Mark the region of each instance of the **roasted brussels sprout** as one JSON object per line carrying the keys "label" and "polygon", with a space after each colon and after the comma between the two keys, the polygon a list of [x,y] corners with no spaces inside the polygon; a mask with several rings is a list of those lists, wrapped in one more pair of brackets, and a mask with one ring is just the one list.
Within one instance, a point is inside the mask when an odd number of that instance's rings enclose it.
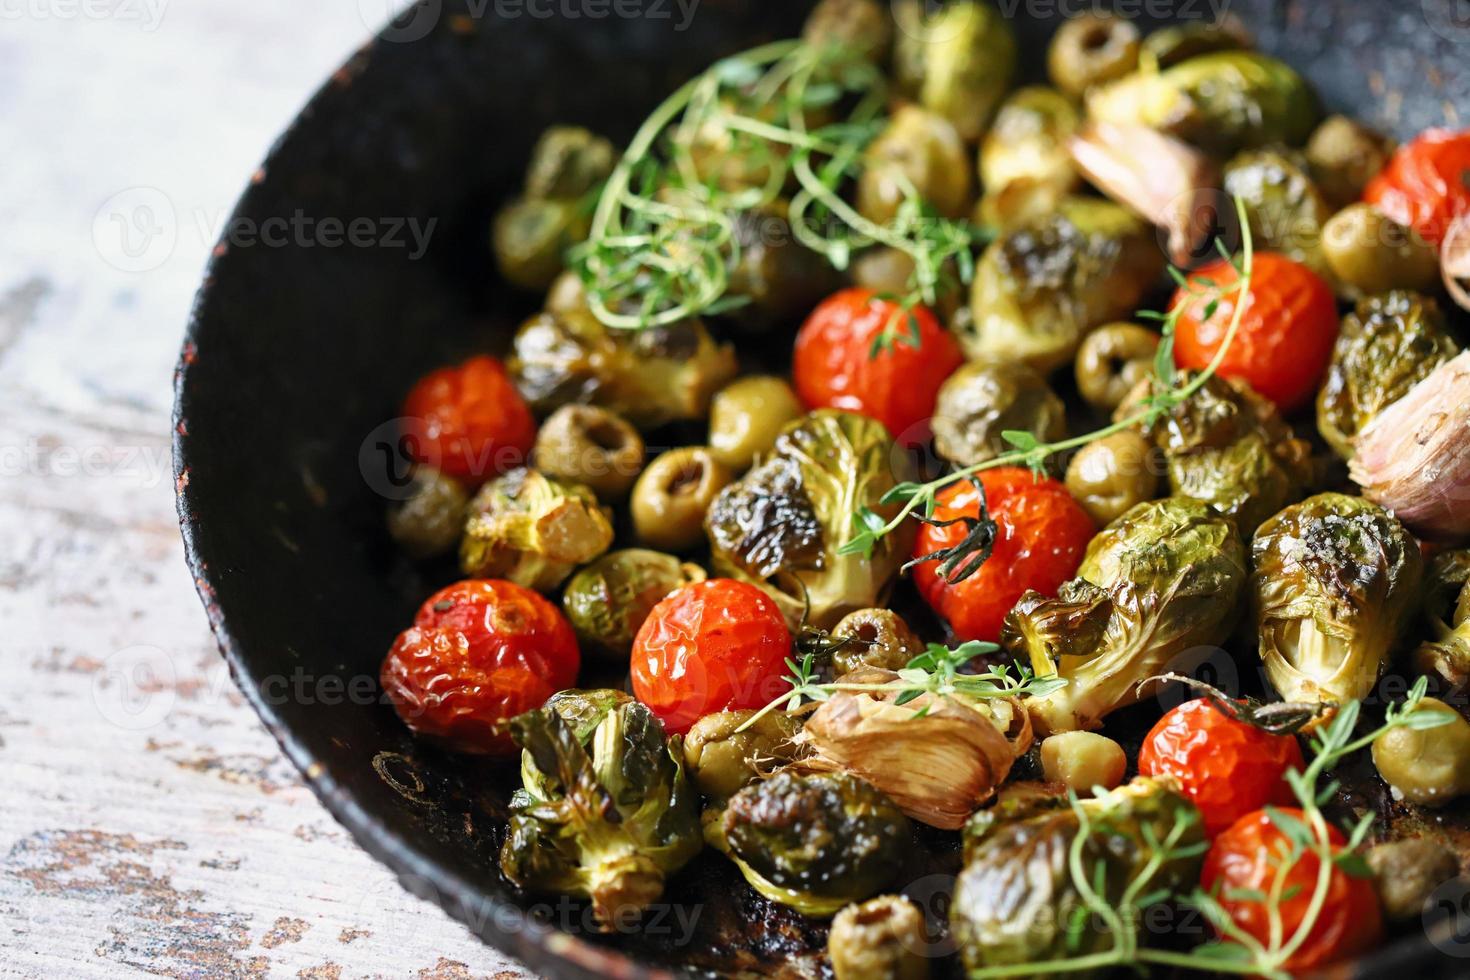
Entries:
{"label": "roasted brussels sprout", "polygon": [[544,132],[533,149],[526,175],[524,189],[526,197],[534,199],[577,199],[593,190],[609,176],[618,158],[617,152],[609,141],[583,128],[571,126],[552,126]]}
{"label": "roasted brussels sprout", "polygon": [[1441,676],[1455,691],[1463,690],[1470,682],[1470,549],[1457,549],[1435,553],[1426,566],[1420,615],[1424,640],[1414,653],[1414,665],[1420,672]]}
{"label": "roasted brussels sprout", "polygon": [[787,381],[775,376],[749,375],[736,380],[716,394],[711,402],[709,444],[712,455],[733,472],[748,470],[756,458],[770,451],[778,434],[784,427],[804,414],[800,401]]}
{"label": "roasted brussels sprout", "polygon": [[1306,141],[1319,117],[1318,99],[1306,81],[1289,66],[1269,56],[1249,51],[1225,51],[1196,56],[1157,73],[1141,71],[1090,92],[1087,108],[1089,116],[1101,122],[1144,125],[1178,137],[1217,156],[1226,158],[1240,151],[1275,144],[1299,147]]}
{"label": "roasted brussels sprout", "polygon": [[1107,13],[1089,12],[1066,20],[1057,30],[1048,49],[1047,66],[1050,77],[1056,86],[1068,95],[1079,98],[1095,85],[1116,80],[1127,75],[1138,67],[1140,36],[1136,26],[1127,19]]}
{"label": "roasted brussels sprout", "polygon": [[1165,455],[1171,494],[1203,501],[1234,520],[1244,536],[1250,535],[1261,522],[1305,493],[1315,477],[1309,445],[1296,437],[1270,402],[1255,394],[1244,382],[1224,379],[1214,375],[1190,399],[1176,406],[1145,432]]}
{"label": "roasted brussels sprout", "polygon": [[961,217],[969,209],[974,189],[968,152],[952,124],[937,114],[910,105],[902,107],[891,116],[886,128],[867,148],[857,191],[857,209],[866,219],[884,226],[894,219],[912,191],[943,217]]}
{"label": "roasted brussels sprout", "polygon": [[1323,438],[1344,460],[1353,457],[1355,436],[1376,416],[1459,351],[1446,329],[1444,317],[1437,303],[1431,298],[1402,290],[1365,298],[1342,322],[1328,371],[1317,398],[1317,426]]}
{"label": "roasted brussels sprout", "polygon": [[513,469],[482,487],[471,502],[460,547],[460,566],[466,576],[505,579],[541,592],[556,588],[576,566],[589,561],[604,553],[614,539],[609,516],[586,486],[554,480],[530,468]]}
{"label": "roasted brussels sprout", "polygon": [[[1139,876],[1148,874],[1148,885],[1136,890],[1146,896],[1193,884],[1198,874],[1205,843],[1202,820],[1191,802],[1161,781],[1139,778],[1116,790],[1071,804],[1064,796],[1004,802],[976,814],[965,828],[965,863],[956,881],[950,913],[951,932],[966,970],[1014,966],[1020,974],[1034,962],[1079,957],[1119,941],[1107,930],[1097,928],[1071,929],[1086,907],[1077,891],[1068,855],[1082,830],[1079,809],[1087,817],[1088,833],[1082,848],[1083,873],[1104,902],[1116,902]],[[1127,924],[1138,929],[1137,919]]]}
{"label": "roasted brussels sprout", "polygon": [[556,313],[543,312],[526,321],[516,334],[510,368],[520,391],[539,415],[569,403],[593,404],[614,411],[643,430],[671,421],[704,418],[711,396],[737,372],[733,347],[716,343],[700,321],[690,320],[668,326],[629,331],[609,329],[583,308]]}
{"label": "roasted brussels sprout", "polygon": [[776,201],[757,209],[742,211],[735,216],[734,231],[737,247],[731,253],[725,297],[749,301],[722,314],[726,321],[751,332],[759,332],[803,317],[824,298],[842,286],[842,278],[828,261],[796,240],[790,226],[785,201]]}
{"label": "roasted brussels sprout", "polygon": [[944,382],[939,391],[931,423],[938,455],[962,467],[983,462],[1014,448],[1003,438],[1004,431],[1027,431],[1046,443],[1056,441],[1065,435],[1066,407],[1040,374],[1022,364],[977,360],[964,365]]}
{"label": "roasted brussels sprout", "polygon": [[1044,775],[1049,782],[1058,783],[1080,795],[1091,794],[1094,788],[1112,789],[1121,784],[1127,767],[1127,758],[1121,746],[1111,738],[1092,732],[1075,731],[1059,733],[1048,737],[1041,743],[1040,756]]}
{"label": "roasted brussels sprout", "polygon": [[1042,734],[1098,727],[1102,717],[1141,698],[1140,683],[1166,671],[1173,657],[1191,648],[1222,643],[1236,623],[1236,602],[1246,579],[1245,549],[1232,523],[1204,504],[1180,496],[1137,505],[1091,541],[1075,578],[1063,585],[1054,599],[1032,591],[1023,595],[1005,621],[1001,643],[1039,675],[1058,674],[1069,681],[1064,688],[1025,701]]}
{"label": "roasted brussels sprout", "polygon": [[644,444],[636,429],[614,413],[596,406],[566,405],[553,412],[538,430],[533,452],[533,466],[542,473],[555,478],[587,485],[605,501],[614,502],[625,497],[643,466]]}
{"label": "roasted brussels sprout", "polygon": [[812,47],[835,49],[841,54],[874,63],[881,63],[886,60],[893,38],[893,24],[887,5],[874,0],[821,0],[807,17],[802,34],[803,39]]}
{"label": "roasted brussels sprout", "polygon": [[1392,141],[1344,115],[1331,115],[1324,119],[1313,132],[1306,146],[1306,155],[1316,182],[1329,203],[1337,208],[1359,200],[1368,183],[1387,163],[1393,148]]}
{"label": "roasted brussels sprout", "polygon": [[839,676],[865,668],[878,668],[893,671],[903,669],[915,657],[924,652],[924,645],[901,617],[891,609],[871,608],[858,610],[845,616],[831,631],[832,639],[843,642],[832,653],[834,673]]}
{"label": "roasted brussels sprout", "polygon": [[410,556],[417,559],[433,558],[452,552],[460,539],[469,498],[464,486],[457,480],[426,466],[415,471],[407,497],[388,510],[387,525],[390,536]]}
{"label": "roasted brussels sprout", "polygon": [[1025,177],[1017,177],[998,190],[987,190],[977,204],[972,217],[973,223],[1000,233],[1010,232],[1042,221],[1057,211],[1070,194],[1071,188],[1048,181]]}
{"label": "roasted brussels sprout", "polygon": [[1147,72],[1157,72],[1201,55],[1251,48],[1252,40],[1241,24],[1233,18],[1213,22],[1195,21],[1161,28],[1149,34],[1142,43],[1139,55],[1140,67]]}
{"label": "roasted brussels sprout", "polygon": [[597,925],[608,930],[659,899],[666,879],[698,853],[702,846],[697,799],[683,776],[681,742],[676,736],[666,744],[662,727],[646,707],[616,690],[567,691],[554,696],[545,706],[512,719],[511,732],[522,749],[522,788],[512,796],[508,836],[501,850],[501,870],[512,882],[526,889],[590,898]]}
{"label": "roasted brussels sprout", "polygon": [[563,608],[581,643],[583,652],[594,652],[611,660],[626,662],[635,636],[655,604],[677,588],[706,578],[704,570],[696,565],[682,562],[674,556],[644,549],[625,549],[608,553],[577,572],[566,585],[562,600]]}
{"label": "roasted brussels sprout", "polygon": [[1088,444],[1069,462],[1065,479],[1067,489],[1099,526],[1105,526],[1139,503],[1155,499],[1158,488],[1157,462],[1151,457],[1155,449],[1137,432],[1125,430]]}
{"label": "roasted brussels sprout", "polygon": [[899,895],[885,895],[842,909],[833,920],[828,941],[828,954],[837,980],[928,980],[930,969],[927,953],[930,943],[923,914],[913,903]]}
{"label": "roasted brussels sprout", "polygon": [[1163,257],[1147,225],[1123,208],[1101,200],[1070,197],[1052,215],[1010,231],[988,246],[977,265],[971,294],[972,324],[958,336],[969,357],[1022,362],[1045,374],[1071,360],[1083,336],[1095,327],[1135,311],[1143,294],[1162,271]]}
{"label": "roasted brussels sprout", "polygon": [[707,447],[686,447],[662,453],[643,471],[633,489],[630,512],[636,537],[643,544],[672,551],[688,551],[702,540],[702,524],[711,504],[733,479],[732,471],[716,460]]}
{"label": "roasted brussels sprout", "polygon": [[962,139],[972,142],[980,138],[1010,84],[1017,62],[1017,46],[1011,26],[986,0],[953,0],[930,14],[919,0],[894,0],[893,13],[899,28],[895,43],[894,66],[899,88],[923,107],[951,122]]}
{"label": "roasted brussels sprout", "polygon": [[716,573],[756,584],[773,597],[794,629],[805,621],[827,629],[849,612],[879,604],[911,551],[913,530],[888,535],[878,545],[871,558],[837,553],[852,533],[852,509],[863,505],[890,519],[899,505],[880,502],[888,491],[907,476],[902,458],[893,454],[893,443],[882,424],[865,416],[823,408],[787,426],[777,438],[770,456],[717,496],[705,519]]}
{"label": "roasted brussels sprout", "polygon": [[779,764],[789,762],[798,755],[798,748],[792,741],[801,728],[799,720],[782,712],[773,712],[763,715],[749,728],[738,730],[757,713],[748,709],[709,714],[694,723],[684,738],[684,756],[689,778],[704,796],[719,800],[728,798]]}
{"label": "roasted brussels sprout", "polygon": [[982,187],[987,195],[1001,192],[1014,181],[1025,180],[1047,183],[1062,192],[1071,191],[1079,182],[1066,142],[1080,124],[1078,111],[1068,99],[1056,90],[1042,86],[1031,86],[1016,90],[1002,105],[979,150],[979,170]]}
{"label": "roasted brussels sprout", "polygon": [[1450,722],[1426,729],[1405,726],[1389,730],[1373,741],[1372,758],[1380,775],[1401,797],[1419,805],[1435,807],[1442,806],[1470,792],[1470,724],[1452,707],[1434,698],[1425,697],[1415,708],[1415,712],[1439,712],[1451,717]]}
{"label": "roasted brussels sprout", "polygon": [[1395,289],[1426,290],[1434,288],[1439,278],[1439,261],[1436,249],[1422,238],[1417,231],[1399,224],[1368,204],[1360,202],[1346,207],[1329,219],[1323,229],[1322,252],[1327,265],[1347,294],[1372,294]]}
{"label": "roasted brussels sprout", "polygon": [[1112,412],[1143,381],[1153,376],[1155,355],[1160,339],[1159,333],[1131,323],[1115,323],[1102,326],[1088,334],[1079,347],[1075,363],[1075,376],[1078,389],[1084,400],[1097,409]]}
{"label": "roasted brussels sprout", "polygon": [[1438,886],[1460,874],[1460,860],[1454,852],[1442,844],[1427,838],[1411,838],[1376,844],[1366,852],[1365,858],[1374,875],[1374,881],[1385,918],[1395,922],[1416,921],[1423,915],[1425,906]]}
{"label": "roasted brussels sprout", "polygon": [[1223,171],[1224,191],[1244,203],[1256,247],[1278,252],[1309,267],[1320,275],[1330,275],[1323,250],[1323,228],[1332,212],[1309,174],[1305,160],[1295,153],[1279,149],[1248,150],[1232,158]]}
{"label": "roasted brussels sprout", "polygon": [[1364,698],[1377,682],[1416,598],[1423,570],[1418,544],[1395,518],[1365,499],[1326,492],[1286,508],[1260,526],[1253,539],[1251,586],[1260,653],[1269,682],[1286,701],[1341,703]]}
{"label": "roasted brussels sprout", "polygon": [[903,813],[868,783],[849,775],[780,772],[733,795],[719,820],[706,826],[712,843],[732,858],[751,886],[766,897],[811,917],[829,917],[847,904],[867,899],[892,884],[904,869],[912,847],[910,823]]}

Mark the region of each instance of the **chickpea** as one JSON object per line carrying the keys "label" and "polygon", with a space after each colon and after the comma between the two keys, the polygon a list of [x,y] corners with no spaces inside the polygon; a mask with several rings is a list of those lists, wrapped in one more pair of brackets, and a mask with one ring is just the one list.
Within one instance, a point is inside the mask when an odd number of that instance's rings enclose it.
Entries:
{"label": "chickpea", "polygon": [[533,452],[534,466],[548,476],[587,485],[604,501],[615,501],[625,497],[643,467],[644,443],[638,433],[628,422],[609,410],[595,406],[566,405],[554,412],[543,424],[538,433]]}
{"label": "chickpea", "polygon": [[751,710],[722,711],[703,717],[694,723],[684,738],[684,757],[688,775],[702,794],[715,799],[723,799],[733,795],[760,775],[759,763],[764,762],[788,763],[795,757],[796,747],[792,740],[800,729],[800,723],[784,713],[772,712],[762,716],[752,727],[740,732],[735,731],[757,712]]}
{"label": "chickpea", "polygon": [[710,412],[710,453],[717,461],[736,472],[750,468],[756,457],[769,451],[784,426],[804,414],[802,406],[789,385],[782,379],[771,376],[750,376],[739,379],[718,392],[712,400]]}
{"label": "chickpea", "polygon": [[1393,729],[1376,738],[1372,747],[1372,757],[1381,777],[1400,795],[1411,802],[1426,806],[1440,806],[1470,792],[1470,724],[1451,707],[1436,699],[1425,697],[1415,710],[1445,712],[1452,716],[1452,722],[1430,729],[1418,730],[1402,727]]}
{"label": "chickpea", "polygon": [[1327,221],[1323,229],[1322,249],[1329,267],[1341,282],[1368,294],[1397,289],[1423,290],[1432,289],[1440,274],[1437,253],[1417,232],[1399,224],[1365,203],[1356,203],[1344,208]]}
{"label": "chickpea", "polygon": [[1106,526],[1137,504],[1155,498],[1158,490],[1158,475],[1153,466],[1152,456],[1153,446],[1137,432],[1129,430],[1116,433],[1087,445],[1072,459],[1065,476],[1066,487],[1099,526]]}
{"label": "chickpea", "polygon": [[839,676],[868,666],[896,671],[904,667],[924,650],[924,645],[900,616],[891,610],[882,608],[870,608],[853,611],[843,618],[831,631],[834,639],[855,641],[841,647],[833,653],[833,668]]}
{"label": "chickpea", "polygon": [[1127,765],[1125,753],[1119,744],[1111,739],[1093,732],[1073,731],[1049,736],[1042,742],[1040,751],[1043,771],[1048,781],[1061,783],[1078,794],[1089,793],[1095,786],[1110,790],[1121,784]]}
{"label": "chickpea", "polygon": [[469,499],[467,491],[460,482],[433,469],[421,468],[414,473],[408,497],[387,512],[388,534],[414,559],[427,559],[447,554],[455,548],[463,531]]}
{"label": "chickpea", "polygon": [[686,447],[663,453],[646,468],[634,485],[631,501],[631,515],[636,537],[643,545],[665,551],[676,552],[692,548],[703,539],[703,521],[708,508],[720,491],[733,480],[730,469],[715,459],[708,447]]}
{"label": "chickpea", "polygon": [[1140,33],[1130,21],[1109,14],[1089,13],[1064,22],[1057,31],[1050,45],[1047,62],[1049,74],[1057,87],[1073,97],[1080,97],[1092,86],[1120,78],[1137,68],[1140,48]]}
{"label": "chickpea", "polygon": [[1386,165],[1392,151],[1392,141],[1347,116],[1333,115],[1323,120],[1313,132],[1307,144],[1305,152],[1315,183],[1332,204],[1340,207],[1360,199],[1367,184]]}
{"label": "chickpea", "polygon": [[1460,861],[1453,852],[1441,844],[1425,838],[1414,838],[1375,845],[1365,854],[1366,861],[1375,874],[1375,885],[1385,917],[1392,921],[1410,921],[1420,918],[1426,903],[1436,888],[1459,873]]}
{"label": "chickpea", "polygon": [[1131,323],[1112,323],[1099,328],[1084,338],[1078,350],[1075,362],[1075,374],[1079,392],[1088,403],[1103,411],[1115,409],[1138,384],[1152,374],[1154,356],[1161,338],[1156,332]]}
{"label": "chickpea", "polygon": [[897,895],[884,895],[842,909],[833,920],[828,942],[829,957],[837,980],[925,980],[930,974],[928,956],[929,943],[923,915],[908,899]]}

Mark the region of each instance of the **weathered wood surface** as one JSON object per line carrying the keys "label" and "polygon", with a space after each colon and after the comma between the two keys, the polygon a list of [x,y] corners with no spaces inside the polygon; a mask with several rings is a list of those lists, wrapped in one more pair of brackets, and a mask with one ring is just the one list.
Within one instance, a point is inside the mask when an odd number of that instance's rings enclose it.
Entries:
{"label": "weathered wood surface", "polygon": [[[230,0],[24,0],[0,11],[0,367],[0,894],[0,975],[32,977],[159,975],[182,977],[521,977],[527,974],[433,908],[404,893],[386,870],[357,848],[303,785],[232,685],[215,648],[183,563],[168,459],[171,376],[191,298],[218,227],[271,141],[312,91],[384,15],[385,0],[261,0],[243,4]],[[133,239],[127,254],[114,214],[155,237]]]}

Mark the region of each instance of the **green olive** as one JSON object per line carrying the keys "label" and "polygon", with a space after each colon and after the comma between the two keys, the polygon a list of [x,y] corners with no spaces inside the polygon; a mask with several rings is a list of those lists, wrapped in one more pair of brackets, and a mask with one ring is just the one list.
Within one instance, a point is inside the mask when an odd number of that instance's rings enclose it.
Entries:
{"label": "green olive", "polygon": [[858,185],[857,204],[862,215],[875,223],[886,224],[893,220],[911,188],[942,217],[961,217],[971,206],[973,168],[968,151],[953,124],[941,116],[912,105],[904,105],[892,115],[886,128],[868,147],[865,153],[865,166]]}
{"label": "green olive", "polygon": [[566,405],[552,413],[541,426],[535,442],[533,466],[550,477],[587,485],[604,501],[615,501],[625,497],[643,467],[644,444],[636,429],[618,415],[601,407],[585,405]]}
{"label": "green olive", "polygon": [[1067,488],[1099,526],[1106,526],[1137,504],[1155,498],[1158,490],[1158,475],[1153,465],[1153,446],[1137,432],[1126,430],[1109,436],[1087,445],[1073,458],[1067,469],[1065,480]]}
{"label": "green olive", "polygon": [[1097,733],[1082,731],[1072,731],[1049,736],[1041,743],[1040,752],[1043,771],[1047,781],[1062,784],[1078,794],[1089,794],[1094,787],[1112,789],[1121,784],[1127,765],[1126,756],[1121,746],[1113,740]]}
{"label": "green olive", "polygon": [[1118,79],[1130,73],[1137,67],[1140,47],[1140,33],[1130,21],[1113,15],[1093,12],[1068,20],[1057,31],[1050,45],[1047,62],[1049,74],[1057,87],[1075,97],[1080,97],[1093,85]]}
{"label": "green olive", "polygon": [[884,895],[842,909],[833,920],[828,941],[828,954],[837,980],[926,980],[930,975],[930,946],[923,914],[911,901],[901,895]]}
{"label": "green olive", "polygon": [[709,453],[719,462],[737,473],[749,468],[757,457],[771,449],[778,434],[786,424],[804,414],[801,404],[789,385],[782,379],[772,376],[747,376],[728,385],[713,397],[710,410]]}
{"label": "green olive", "polygon": [[768,772],[770,763],[785,763],[795,758],[796,748],[792,740],[800,729],[800,722],[781,712],[769,712],[744,731],[735,731],[757,713],[751,710],[736,710],[708,715],[696,721],[684,738],[684,758],[688,774],[700,792],[714,799],[728,798],[753,781],[764,771]]}
{"label": "green olive", "polygon": [[564,251],[587,236],[588,219],[579,203],[571,199],[524,199],[510,203],[496,215],[493,231],[493,246],[502,275],[514,285],[528,289],[547,289],[564,267]]}
{"label": "green olive", "polygon": [[1379,736],[1372,745],[1372,757],[1381,777],[1400,795],[1411,802],[1427,806],[1441,806],[1470,791],[1470,724],[1455,709],[1436,699],[1425,697],[1414,710],[1445,712],[1453,717],[1449,723],[1429,729],[1395,728]]}
{"label": "green olive", "polygon": [[1084,338],[1078,350],[1075,362],[1076,381],[1080,394],[1089,404],[1103,411],[1110,411],[1118,407],[1139,382],[1151,376],[1154,358],[1160,339],[1156,332],[1131,323],[1113,323],[1099,328]]}
{"label": "green olive", "polygon": [[1409,921],[1418,919],[1422,914],[1426,903],[1438,886],[1459,874],[1460,862],[1456,854],[1444,845],[1430,839],[1421,837],[1383,843],[1370,848],[1364,857],[1374,873],[1374,881],[1385,917],[1391,921]]}
{"label": "green olive", "polygon": [[915,657],[924,652],[924,645],[900,616],[891,610],[883,608],[870,608],[853,611],[838,622],[831,634],[834,639],[850,641],[839,646],[833,653],[833,668],[838,676],[866,667],[879,668],[896,671],[906,666]]}
{"label": "green olive", "polygon": [[1324,226],[1322,246],[1328,265],[1340,281],[1366,294],[1402,289],[1421,291],[1433,288],[1439,277],[1439,265],[1436,251],[1417,232],[1399,224],[1364,202],[1348,206],[1330,218]]}
{"label": "green olive", "polygon": [[1312,133],[1305,150],[1316,185],[1334,206],[1340,207],[1360,199],[1367,184],[1387,163],[1393,148],[1392,141],[1347,116],[1333,115],[1323,120]]}
{"label": "green olive", "polygon": [[575,199],[587,193],[609,176],[616,162],[618,153],[610,141],[583,128],[572,126],[552,126],[543,132],[532,151],[526,174],[525,191],[527,197],[535,199]]}
{"label": "green olive", "polygon": [[390,536],[413,558],[425,559],[447,554],[455,548],[463,531],[469,499],[466,489],[459,481],[430,468],[420,468],[414,473],[407,497],[387,512],[387,524]]}
{"label": "green olive", "polygon": [[703,520],[710,505],[719,492],[733,480],[730,469],[717,460],[708,447],[686,447],[668,451],[657,457],[641,474],[634,486],[631,501],[631,515],[636,537],[640,543],[661,550],[675,552],[689,550],[704,540]]}

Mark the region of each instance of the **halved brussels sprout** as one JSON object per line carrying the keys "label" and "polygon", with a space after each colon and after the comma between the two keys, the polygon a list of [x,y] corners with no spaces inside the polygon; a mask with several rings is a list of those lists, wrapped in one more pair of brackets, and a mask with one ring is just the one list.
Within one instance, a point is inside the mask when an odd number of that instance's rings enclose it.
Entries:
{"label": "halved brussels sprout", "polygon": [[979,170],[982,187],[987,195],[997,194],[1014,181],[1022,179],[1044,182],[1063,192],[1072,190],[1079,181],[1066,141],[1080,126],[1080,117],[1077,108],[1060,92],[1044,86],[1030,86],[1016,90],[1002,105],[979,150]]}
{"label": "halved brussels sprout", "polygon": [[1362,299],[1354,312],[1343,318],[1328,371],[1317,398],[1317,424],[1323,439],[1344,459],[1353,458],[1356,435],[1384,409],[1402,397],[1441,364],[1458,355],[1458,347],[1447,332],[1443,314],[1434,299],[1407,291],[1397,291]]}
{"label": "halved brussels sprout", "polygon": [[[1193,804],[1163,781],[1140,777],[1114,791],[1070,804],[1066,797],[1039,797],[1021,801],[1004,801],[975,815],[965,829],[964,866],[957,878],[950,913],[951,931],[966,970],[1014,966],[1020,976],[1031,963],[1079,957],[1117,943],[1120,939],[1102,928],[1071,928],[1087,908],[1077,889],[1068,855],[1083,830],[1078,808],[1086,815],[1088,836],[1082,846],[1083,873],[1102,901],[1115,903],[1140,875],[1150,876],[1142,895],[1160,894],[1195,883],[1206,844],[1201,817]],[[1131,919],[1129,927],[1137,929],[1141,923]]]}
{"label": "halved brussels sprout", "polygon": [[1416,599],[1423,569],[1418,544],[1396,519],[1370,501],[1337,493],[1324,493],[1288,507],[1261,525],[1253,539],[1251,586],[1260,653],[1269,681],[1284,700],[1343,704],[1369,695],[1384,668]]}
{"label": "halved brussels sprout", "polygon": [[883,425],[862,415],[822,408],[784,428],[769,456],[717,496],[705,519],[715,572],[757,585],[773,597],[794,629],[804,621],[828,629],[850,611],[880,604],[912,547],[912,528],[890,534],[879,543],[870,559],[837,551],[851,537],[853,509],[863,505],[890,519],[900,505],[879,503],[892,487],[907,477],[907,460],[894,452],[894,444]]}
{"label": "halved brussels sprout", "polygon": [[611,929],[659,899],[666,879],[702,850],[697,798],[683,776],[681,739],[674,737],[666,743],[661,725],[646,707],[617,690],[563,691],[542,707],[511,720],[511,732],[522,749],[522,788],[512,795],[509,831],[500,856],[501,871],[516,885],[530,890],[590,898],[598,928]]}
{"label": "halved brussels sprout", "polygon": [[460,547],[460,566],[466,576],[506,579],[541,592],[556,588],[577,565],[590,561],[605,552],[614,539],[609,513],[601,507],[588,487],[554,480],[530,468],[513,469],[482,487],[471,502]]}
{"label": "halved brussels sprout", "polygon": [[576,573],[567,584],[563,596],[563,608],[585,651],[597,653],[610,659],[626,662],[638,631],[654,606],[670,593],[686,584],[704,580],[706,575],[702,568],[667,554],[644,549],[626,549],[608,553]]}
{"label": "halved brussels sprout", "polygon": [[1064,200],[1055,213],[1007,232],[985,250],[976,268],[971,295],[972,324],[957,334],[969,357],[1021,362],[1045,374],[1071,360],[1083,336],[1095,327],[1135,312],[1143,295],[1163,270],[1163,256],[1148,226],[1125,209],[1106,201],[1077,197]]}
{"label": "halved brussels sprout", "polygon": [[1095,90],[1088,96],[1088,115],[1101,122],[1144,125],[1178,137],[1222,158],[1240,151],[1273,144],[1301,147],[1309,136],[1319,116],[1318,98],[1305,80],[1284,62],[1256,52],[1233,50],[1193,56],[1159,72],[1141,71]]}
{"label": "halved brussels sprout", "polygon": [[1279,252],[1330,279],[1331,275],[1323,250],[1323,228],[1333,212],[1310,176],[1306,161],[1297,154],[1279,148],[1244,151],[1230,160],[1223,172],[1225,193],[1244,202],[1256,248]]}
{"label": "halved brussels sprout", "polygon": [[1253,392],[1243,381],[1227,380],[1215,374],[1188,400],[1176,406],[1145,432],[1165,454],[1171,493],[1208,503],[1235,522],[1243,535],[1249,536],[1260,523],[1286,505],[1301,498],[1316,477],[1309,444],[1295,436],[1289,425],[1281,420],[1273,404]]}
{"label": "halved brussels sprout", "polygon": [[992,5],[982,0],[954,0],[931,13],[920,0],[894,0],[893,13],[899,28],[895,43],[894,70],[900,89],[928,110],[949,119],[964,140],[972,142],[980,138],[1008,88],[1016,68],[1017,46],[1011,26]]}
{"label": "halved brussels sprout", "polygon": [[1002,436],[1010,430],[1030,432],[1043,442],[1058,442],[1066,433],[1066,407],[1040,374],[1021,364],[976,360],[964,365],[944,382],[939,391],[931,424],[938,455],[960,466],[977,464],[1014,449]]}
{"label": "halved brussels sprout", "polygon": [[942,116],[909,104],[900,108],[890,117],[887,127],[866,147],[857,192],[857,208],[863,216],[876,224],[885,225],[893,221],[912,191],[942,217],[964,216],[970,206],[973,184],[968,152],[953,125]]}
{"label": "halved brussels sprout", "polygon": [[1454,691],[1463,690],[1470,682],[1470,549],[1457,549],[1436,553],[1427,564],[1420,608],[1421,632],[1425,638],[1413,655],[1414,666],[1421,672],[1442,677]]}
{"label": "halved brussels sprout", "polygon": [[1058,674],[1069,681],[1065,687],[1024,702],[1042,734],[1098,727],[1104,716],[1141,699],[1140,683],[1167,671],[1173,658],[1189,649],[1222,643],[1235,625],[1237,600],[1246,579],[1246,551],[1232,523],[1205,504],[1180,496],[1137,505],[1091,540],[1076,577],[1063,585],[1054,599],[1033,591],[1025,593],[1004,621],[1001,642],[1017,659],[1027,661],[1038,676]]}
{"label": "halved brussels sprout", "polygon": [[700,419],[707,413],[710,397],[738,371],[733,347],[715,342],[701,321],[690,319],[669,326],[627,331],[609,329],[587,310],[574,308],[558,312],[543,312],[527,320],[516,333],[510,367],[520,392],[541,416],[570,403],[594,404],[612,410],[644,430],[670,421]]}
{"label": "halved brussels sprout", "polygon": [[912,849],[911,828],[908,818],[873,786],[851,775],[821,773],[805,775],[782,772],[735,793],[718,820],[706,825],[710,843],[730,856],[751,886],[766,897],[811,917],[830,917],[845,905],[869,898],[893,884],[906,865]]}

